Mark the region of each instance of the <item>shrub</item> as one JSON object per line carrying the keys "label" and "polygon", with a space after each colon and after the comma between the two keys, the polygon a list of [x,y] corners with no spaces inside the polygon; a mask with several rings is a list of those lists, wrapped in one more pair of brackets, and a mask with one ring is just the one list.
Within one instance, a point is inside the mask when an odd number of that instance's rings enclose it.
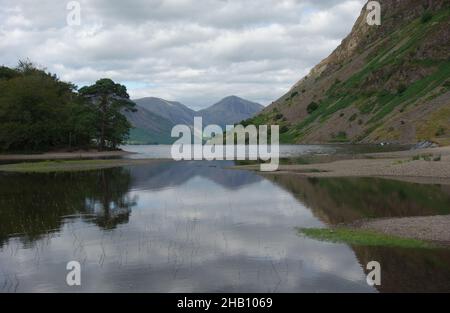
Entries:
{"label": "shrub", "polygon": [[281,125],[280,132],[281,133],[285,133],[289,131],[289,127],[287,125],[283,125],[282,127]]}
{"label": "shrub", "polygon": [[402,94],[406,91],[407,87],[405,84],[402,84],[398,86],[397,91],[398,94]]}
{"label": "shrub", "polygon": [[440,136],[445,135],[445,129],[443,127],[439,127],[439,128],[436,132],[435,134],[436,136]]}
{"label": "shrub", "polygon": [[307,106],[307,110],[308,114],[311,114],[319,108],[319,105],[315,102],[314,101],[312,102]]}
{"label": "shrub", "polygon": [[275,115],[275,119],[278,120],[282,119],[283,118],[283,114],[281,113],[279,113]]}
{"label": "shrub", "polygon": [[344,142],[348,141],[347,134],[345,131],[340,131],[337,135],[333,135],[332,138],[333,138],[332,141],[337,142]]}
{"label": "shrub", "polygon": [[426,11],[422,14],[421,21],[423,24],[427,23],[433,18],[433,14],[431,12],[427,11]]}
{"label": "shrub", "polygon": [[415,161],[422,160],[427,161],[431,161],[433,156],[432,154],[421,154],[423,155],[419,155],[413,156],[412,160]]}

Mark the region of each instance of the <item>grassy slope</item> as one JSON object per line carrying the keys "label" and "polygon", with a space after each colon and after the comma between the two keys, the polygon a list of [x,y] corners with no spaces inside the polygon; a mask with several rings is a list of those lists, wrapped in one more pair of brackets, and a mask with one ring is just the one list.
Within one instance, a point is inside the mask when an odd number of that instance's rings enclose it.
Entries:
{"label": "grassy slope", "polygon": [[170,134],[161,134],[140,128],[134,128],[130,130],[130,135],[128,140],[127,141],[128,144],[171,144],[174,142],[174,138],[170,138]]}
{"label": "grassy slope", "polygon": [[[289,143],[307,141],[311,134],[324,127],[329,127],[330,119],[340,114],[343,118],[348,119],[347,126],[357,121],[360,125],[361,131],[356,135],[348,139],[344,128],[329,135],[328,142],[342,142],[349,141],[360,142],[367,138],[371,141],[395,140],[399,138],[398,130],[387,126],[387,120],[406,111],[411,107],[419,105],[426,105],[426,102],[450,91],[450,63],[446,60],[415,60],[411,57],[426,37],[444,23],[448,23],[450,16],[450,10],[446,8],[434,14],[431,20],[424,23],[420,17],[390,34],[371,54],[363,68],[344,81],[337,80],[329,89],[322,93],[317,101],[320,107],[298,122],[288,123],[281,112],[284,106],[291,106],[294,99],[301,96],[303,86],[292,89],[291,93],[279,100],[271,109],[246,122],[257,124],[280,124],[285,129],[281,133],[280,138],[282,142]],[[437,114],[432,115],[417,132],[417,140],[430,139],[439,135],[450,134],[450,127],[448,123],[450,116],[449,110],[444,110]],[[386,84],[395,72],[407,70],[427,71],[429,75],[414,81],[410,84],[398,85],[397,90],[388,90],[384,88],[377,88],[367,83],[376,73],[380,73],[375,78],[376,83]],[[354,107],[358,111],[349,117],[339,113],[350,107]]]}
{"label": "grassy slope", "polygon": [[298,233],[307,237],[318,240],[338,243],[340,242],[347,243],[352,245],[373,246],[395,247],[408,248],[432,248],[437,247],[431,243],[420,240],[390,236],[374,232],[342,228],[327,229],[309,228],[298,229]]}

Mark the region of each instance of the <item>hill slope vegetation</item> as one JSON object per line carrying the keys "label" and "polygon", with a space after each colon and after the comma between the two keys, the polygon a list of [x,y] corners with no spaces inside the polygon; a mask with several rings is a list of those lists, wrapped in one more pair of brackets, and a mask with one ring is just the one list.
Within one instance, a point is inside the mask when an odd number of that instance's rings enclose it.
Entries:
{"label": "hill slope vegetation", "polygon": [[178,124],[193,126],[194,117],[203,117],[203,125],[216,124],[222,127],[226,125],[232,125],[241,121],[253,117],[265,107],[257,103],[246,100],[236,96],[230,96],[225,98],[213,105],[203,110],[195,111],[178,102],[165,100],[160,98],[150,97],[134,100],[137,105],[137,112],[131,113],[124,113],[134,128],[131,130],[130,135],[129,143],[136,144],[171,144],[178,138],[171,138],[171,133],[172,127]]}
{"label": "hill slope vegetation", "polygon": [[381,0],[382,14],[382,22],[380,26],[369,26],[366,21],[368,11],[364,7],[351,32],[334,52],[315,67],[286,94],[266,108],[262,113],[246,122],[257,124],[281,124],[281,141],[287,143],[314,143],[337,142],[374,143],[384,142],[401,143],[415,143],[422,140],[429,140],[437,142],[447,142],[450,135],[450,0],[417,0],[403,1]]}

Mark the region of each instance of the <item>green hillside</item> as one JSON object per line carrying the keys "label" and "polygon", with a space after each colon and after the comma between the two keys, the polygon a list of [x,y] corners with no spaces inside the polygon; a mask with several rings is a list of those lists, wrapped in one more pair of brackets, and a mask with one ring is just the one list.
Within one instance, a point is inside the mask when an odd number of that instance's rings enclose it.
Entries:
{"label": "green hillside", "polygon": [[129,139],[127,140],[127,144],[136,144],[140,145],[153,144],[172,144],[176,138],[171,138],[169,134],[159,134],[145,129],[139,128],[133,128],[130,130]]}
{"label": "green hillside", "polygon": [[295,85],[291,90],[256,117],[245,122],[259,124],[281,124],[281,140],[286,143],[343,142],[371,143],[376,142],[413,143],[423,140],[428,140],[445,143],[450,136],[450,6],[449,1],[433,1],[431,7],[428,1],[381,1],[383,10],[381,26],[370,26],[365,22],[367,12],[364,8],[351,33],[333,53],[312,70],[310,74]]}

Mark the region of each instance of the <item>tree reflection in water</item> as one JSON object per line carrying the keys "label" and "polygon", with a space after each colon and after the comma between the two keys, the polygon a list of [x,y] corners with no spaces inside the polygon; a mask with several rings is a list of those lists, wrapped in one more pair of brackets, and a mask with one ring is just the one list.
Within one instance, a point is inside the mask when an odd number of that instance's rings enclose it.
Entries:
{"label": "tree reflection in water", "polygon": [[95,224],[102,228],[111,229],[128,221],[131,209],[136,203],[136,199],[130,198],[127,194],[131,184],[131,177],[129,169],[118,168],[95,171],[39,174],[9,174],[0,181],[0,245],[4,244],[10,237],[19,237],[24,243],[28,244],[39,239],[48,234],[59,231],[65,221],[74,217],[81,217],[87,221]]}
{"label": "tree reflection in water", "polygon": [[[333,225],[352,222],[359,219],[450,214],[450,186],[440,185],[425,185],[378,178],[307,178],[296,175],[266,175],[266,177],[294,195],[298,199],[311,209],[314,215],[328,225]],[[437,292],[450,291],[450,249],[411,249],[386,247],[360,246],[350,245],[364,272],[368,274],[366,266],[370,261],[377,261],[381,264],[382,272],[382,285],[375,287],[381,292]]]}
{"label": "tree reflection in water", "polygon": [[[364,218],[443,214],[450,213],[450,186],[412,184],[383,179],[347,178],[307,179],[296,175],[264,175],[267,179],[253,172],[224,169],[229,163],[176,162],[77,173],[27,174],[0,174],[0,261],[5,271],[6,289],[14,288],[16,274],[26,272],[21,279],[20,290],[64,290],[63,271],[68,259],[86,260],[85,271],[92,280],[85,291],[173,291],[175,287],[190,291],[226,290],[263,291],[268,286],[286,291],[374,291],[365,284],[366,263],[375,259],[382,265],[382,284],[377,291],[450,291],[450,250],[428,250],[354,246],[323,243],[296,236],[295,226],[320,227],[353,221]],[[126,223],[117,231],[108,231]],[[241,280],[241,273],[247,276]]]}
{"label": "tree reflection in water", "polygon": [[325,223],[332,225],[368,218],[379,218],[438,215],[450,214],[450,186],[419,184],[379,178],[308,178],[297,175],[269,175],[264,176],[292,194],[312,211],[315,216]]}

